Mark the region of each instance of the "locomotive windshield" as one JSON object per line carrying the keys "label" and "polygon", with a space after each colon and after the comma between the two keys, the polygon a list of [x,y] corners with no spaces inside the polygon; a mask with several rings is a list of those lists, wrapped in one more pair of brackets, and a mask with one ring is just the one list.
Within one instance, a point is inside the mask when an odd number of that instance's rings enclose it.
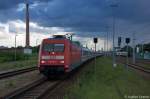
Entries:
{"label": "locomotive windshield", "polygon": [[44,44],[43,46],[43,50],[47,52],[64,52],[64,44]]}

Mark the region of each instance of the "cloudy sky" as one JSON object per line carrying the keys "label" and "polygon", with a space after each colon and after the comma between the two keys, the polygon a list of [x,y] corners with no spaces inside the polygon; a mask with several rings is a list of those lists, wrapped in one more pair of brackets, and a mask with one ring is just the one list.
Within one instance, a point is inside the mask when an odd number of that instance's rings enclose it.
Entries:
{"label": "cloudy sky", "polygon": [[[136,43],[145,43],[150,42],[150,32],[149,34],[150,28],[150,0],[28,0],[30,7],[29,9],[30,13],[30,25],[31,45],[34,46],[40,43],[43,38],[47,38],[54,34],[75,33],[74,40],[79,40],[84,45],[91,47],[93,47],[92,38],[97,36],[99,39],[98,48],[101,49],[104,45],[104,41],[106,38],[107,31],[108,33],[109,41],[109,45],[111,48],[112,40],[112,31],[113,15],[115,18],[116,29],[115,36],[115,41],[117,46],[117,38],[120,36],[124,38],[128,37],[132,37],[133,33],[135,33]],[[15,34],[17,34],[17,46],[25,46],[25,0],[0,0],[0,46],[10,46],[8,47],[14,46],[14,42]],[[113,8],[109,5],[114,5],[115,3],[118,7]]]}

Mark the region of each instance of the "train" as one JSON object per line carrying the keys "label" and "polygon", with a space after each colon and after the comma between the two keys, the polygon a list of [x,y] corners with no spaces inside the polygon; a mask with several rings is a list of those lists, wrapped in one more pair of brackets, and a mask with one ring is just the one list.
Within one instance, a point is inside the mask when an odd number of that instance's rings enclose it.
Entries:
{"label": "train", "polygon": [[94,51],[87,48],[81,46],[79,42],[73,42],[73,41],[69,39],[64,36],[60,35],[56,35],[51,38],[49,38],[43,39],[43,40],[40,46],[39,55],[38,64],[38,68],[41,73],[48,77],[48,76],[56,74],[68,73],[77,68],[83,63],[88,60],[94,57],[95,55]]}

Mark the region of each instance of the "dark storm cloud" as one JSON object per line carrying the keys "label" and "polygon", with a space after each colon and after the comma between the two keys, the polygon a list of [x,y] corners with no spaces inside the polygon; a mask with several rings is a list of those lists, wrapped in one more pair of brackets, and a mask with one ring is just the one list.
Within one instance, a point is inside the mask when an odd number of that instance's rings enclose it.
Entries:
{"label": "dark storm cloud", "polygon": [[[31,13],[32,15],[31,19],[32,19],[36,22],[38,21],[39,24],[42,25],[49,27],[53,26],[58,27],[69,27],[74,29],[77,31],[94,31],[92,30],[96,31],[100,31],[102,26],[106,25],[106,18],[107,12],[103,12],[106,10],[102,10],[105,8],[105,4],[106,2],[98,0],[90,0],[92,1],[82,0],[78,1],[78,2],[74,0],[55,0],[52,2],[50,2],[47,4],[40,5],[40,8],[36,8],[31,9]],[[32,17],[35,16],[41,16],[37,18]],[[34,10],[36,9],[36,11]]]}
{"label": "dark storm cloud", "polygon": [[[25,3],[26,0],[4,0],[0,0],[0,10],[4,10],[9,9],[15,7],[19,4],[21,3]],[[27,0],[27,1],[31,4],[35,2],[44,2],[53,1],[51,0]]]}
{"label": "dark storm cloud", "polygon": [[[54,26],[59,27],[69,27],[76,31],[86,31],[84,32],[91,31],[95,31],[93,32],[101,31],[105,30],[105,26],[107,25],[111,25],[112,23],[112,15],[115,14],[117,20],[129,21],[129,23],[142,24],[144,24],[150,21],[149,15],[150,17],[150,12],[149,8],[150,2],[149,0],[119,0],[115,3],[119,4],[117,8],[113,10],[110,6],[110,5],[114,3],[112,0],[89,0],[91,1],[83,0],[78,1],[74,0],[53,0],[55,1],[51,2],[45,4],[39,5],[39,8],[33,8],[31,11],[32,13],[31,17],[32,16],[33,21],[38,22],[40,25],[48,27]],[[124,26],[127,25],[128,27],[128,24],[124,24]],[[37,16],[39,16],[38,18],[34,18]]]}
{"label": "dark storm cloud", "polygon": [[150,5],[149,7],[150,3],[150,0],[121,0],[118,2],[118,6],[119,6],[116,11],[115,13],[116,13],[117,18],[120,18],[126,20],[130,21],[129,20],[136,23],[142,23],[150,21],[150,16],[149,18],[150,14],[150,9],[149,11]]}
{"label": "dark storm cloud", "polygon": [[[24,5],[26,0],[0,0],[0,22],[6,22],[11,20],[15,20],[19,19],[24,20],[25,14],[25,10],[23,9],[22,11],[18,11],[18,8],[21,7],[25,7],[25,5]],[[36,3],[46,3],[54,0],[27,0],[27,1],[31,6],[35,4]]]}
{"label": "dark storm cloud", "polygon": [[16,6],[17,5],[23,1],[21,0],[0,0],[0,10],[4,10],[9,9]]}
{"label": "dark storm cloud", "polygon": [[[42,26],[47,27],[60,27],[69,28],[71,29],[65,31],[69,31],[82,32],[87,32],[98,33],[106,31],[105,27],[108,25],[110,26],[110,30],[111,32],[112,20],[112,15],[115,14],[117,20],[126,21],[126,23],[125,24],[121,24],[118,28],[126,27],[129,32],[129,26],[133,25],[142,24],[147,24],[150,20],[149,15],[150,17],[150,9],[149,11],[150,0],[117,0],[114,2],[118,4],[118,8],[117,8],[113,10],[109,5],[114,4],[113,0],[61,0],[30,0],[30,20],[37,23]],[[16,9],[18,8],[18,4],[24,3],[25,0],[3,0],[5,1],[0,1],[0,22],[4,21],[13,20],[19,19],[24,20],[25,13],[23,9],[23,11],[17,11]],[[127,29],[123,29],[125,30],[118,30],[119,33],[119,31],[123,32],[127,30]]]}

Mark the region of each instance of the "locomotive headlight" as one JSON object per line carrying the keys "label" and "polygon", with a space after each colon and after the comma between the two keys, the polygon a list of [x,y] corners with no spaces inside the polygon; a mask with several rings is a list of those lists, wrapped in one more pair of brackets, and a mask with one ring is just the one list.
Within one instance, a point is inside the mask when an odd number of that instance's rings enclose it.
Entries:
{"label": "locomotive headlight", "polygon": [[64,63],[64,61],[60,61],[60,63]]}
{"label": "locomotive headlight", "polygon": [[42,60],[41,63],[42,64],[46,63],[46,61]]}

